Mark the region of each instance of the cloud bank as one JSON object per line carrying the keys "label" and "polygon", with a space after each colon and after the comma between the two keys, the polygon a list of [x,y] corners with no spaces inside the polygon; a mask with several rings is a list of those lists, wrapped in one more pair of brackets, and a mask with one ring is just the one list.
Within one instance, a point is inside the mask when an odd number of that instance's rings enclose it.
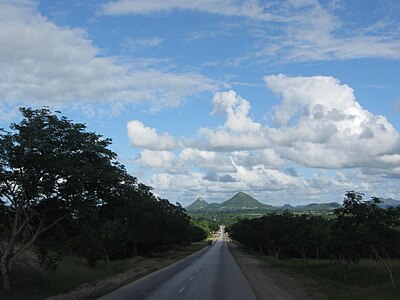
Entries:
{"label": "cloud bank", "polygon": [[[196,193],[213,193],[221,196],[233,190],[243,190],[264,196],[270,193],[275,197],[294,192],[311,197],[321,197],[321,193],[334,194],[359,188],[365,191],[376,191],[386,178],[400,178],[400,135],[384,116],[374,114],[362,108],[356,99],[352,88],[335,78],[326,76],[298,77],[291,77],[281,74],[264,77],[265,85],[281,100],[272,110],[273,127],[253,120],[250,114],[251,106],[249,101],[242,98],[233,91],[216,93],[212,99],[212,114],[222,114],[225,118],[225,122],[215,128],[200,128],[198,143],[188,143],[174,144],[173,154],[147,152],[153,159],[158,172],[152,176],[151,182],[159,191],[181,197],[184,189],[189,189]],[[154,144],[161,145],[173,137],[163,133]],[[140,147],[145,149],[155,149],[152,143],[143,142]],[[153,165],[143,160],[143,155],[137,162],[146,168]],[[175,185],[176,195],[169,188],[173,181]],[[154,133],[156,129],[146,129]],[[370,176],[366,181],[366,175]]]}
{"label": "cloud bank", "polygon": [[102,50],[93,45],[85,30],[79,28],[59,27],[37,12],[35,5],[27,1],[1,1],[0,6],[0,71],[0,102],[4,103],[50,105],[70,105],[74,103],[84,104],[91,103],[104,103],[116,107],[121,107],[131,104],[145,104],[153,110],[179,105],[185,98],[204,92],[215,90],[218,85],[212,80],[198,73],[176,73],[138,67],[122,61],[117,57],[101,55]]}

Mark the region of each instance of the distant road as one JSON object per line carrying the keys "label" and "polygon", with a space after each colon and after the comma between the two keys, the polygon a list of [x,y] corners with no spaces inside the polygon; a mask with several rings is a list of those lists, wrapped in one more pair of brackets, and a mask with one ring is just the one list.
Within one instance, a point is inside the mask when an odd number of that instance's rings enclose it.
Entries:
{"label": "distant road", "polygon": [[213,245],[209,246],[198,252],[172,265],[148,275],[118,289],[111,293],[104,296],[98,299],[105,300],[118,300],[150,299],[159,300],[169,299],[173,300],[182,299],[195,300],[199,299],[210,300],[220,300],[224,299],[235,300],[249,300],[256,299],[254,293],[229,251],[224,236],[224,228],[221,227],[219,239],[215,241]]}

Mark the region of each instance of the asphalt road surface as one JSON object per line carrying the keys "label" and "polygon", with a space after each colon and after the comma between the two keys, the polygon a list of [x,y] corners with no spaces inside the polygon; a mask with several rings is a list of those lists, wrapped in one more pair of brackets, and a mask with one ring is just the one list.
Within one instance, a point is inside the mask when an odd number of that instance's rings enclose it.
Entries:
{"label": "asphalt road surface", "polygon": [[224,236],[223,226],[220,232],[219,239],[215,241],[213,245],[209,246],[194,254],[174,264],[146,276],[122,287],[100,298],[101,300],[146,299],[169,299],[174,300],[181,299],[198,300],[196,299],[215,300],[249,300],[256,299],[253,291],[229,251]]}

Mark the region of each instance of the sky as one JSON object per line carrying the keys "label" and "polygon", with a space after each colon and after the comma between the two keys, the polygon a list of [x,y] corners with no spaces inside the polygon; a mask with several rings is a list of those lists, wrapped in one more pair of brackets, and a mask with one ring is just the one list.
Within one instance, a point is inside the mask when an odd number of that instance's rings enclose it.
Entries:
{"label": "sky", "polygon": [[275,1],[257,0],[82,0],[0,0],[0,127],[5,128],[21,119],[18,106],[37,108],[47,106],[74,121],[86,123],[88,130],[112,139],[112,149],[130,173],[140,181],[153,187],[156,195],[187,206],[199,197],[209,202],[222,202],[240,191],[246,192],[262,202],[275,205],[341,201],[348,190],[364,192],[367,198],[373,196],[400,199],[400,2],[396,0],[279,0]]}

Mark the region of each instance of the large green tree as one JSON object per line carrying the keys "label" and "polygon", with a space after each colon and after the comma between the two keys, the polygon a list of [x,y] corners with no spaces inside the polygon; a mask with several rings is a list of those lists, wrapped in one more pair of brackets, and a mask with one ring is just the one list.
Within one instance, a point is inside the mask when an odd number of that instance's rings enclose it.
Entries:
{"label": "large green tree", "polygon": [[32,246],[42,234],[66,218],[80,219],[82,211],[87,211],[103,202],[109,194],[116,179],[113,176],[116,170],[122,168],[114,162],[116,154],[107,148],[110,143],[110,139],[105,139],[96,133],[87,132],[84,124],[77,124],[64,117],[60,117],[46,108],[35,110],[27,108],[21,108],[22,122],[11,124],[9,131],[2,130],[0,134],[0,185],[1,237],[2,245],[1,249],[0,266],[3,289],[10,290],[9,272],[15,262],[21,254]]}

